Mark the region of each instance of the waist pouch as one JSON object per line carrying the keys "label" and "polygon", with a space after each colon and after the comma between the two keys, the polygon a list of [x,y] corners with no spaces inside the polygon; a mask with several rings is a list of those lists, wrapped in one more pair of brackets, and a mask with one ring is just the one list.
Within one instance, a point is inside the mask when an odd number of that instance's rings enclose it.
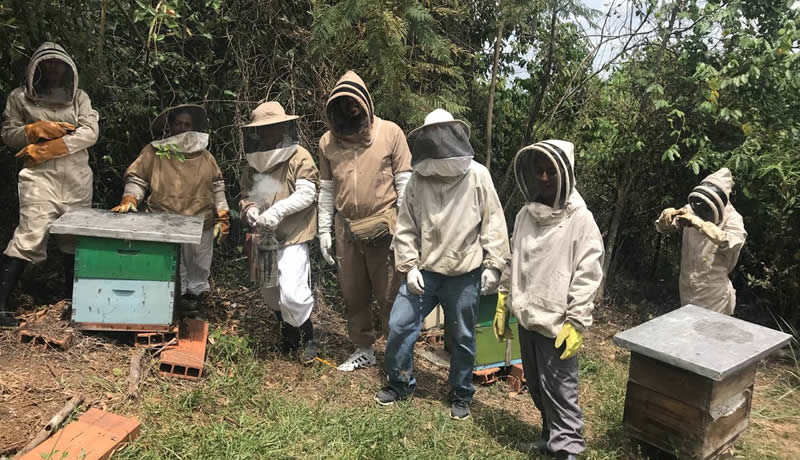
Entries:
{"label": "waist pouch", "polygon": [[350,234],[356,239],[363,243],[371,244],[389,235],[393,235],[395,230],[395,225],[397,217],[397,211],[395,207],[391,207],[385,211],[365,218],[355,220],[345,219]]}

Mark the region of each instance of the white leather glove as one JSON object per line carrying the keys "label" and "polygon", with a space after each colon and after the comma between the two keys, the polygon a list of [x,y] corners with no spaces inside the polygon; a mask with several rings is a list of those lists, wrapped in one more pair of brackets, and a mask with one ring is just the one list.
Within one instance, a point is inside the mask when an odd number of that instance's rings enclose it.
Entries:
{"label": "white leather glove", "polygon": [[272,230],[276,228],[282,219],[281,215],[273,208],[271,208],[266,211],[258,216],[256,223],[269,229]]}
{"label": "white leather glove", "polygon": [[499,270],[493,268],[489,268],[483,270],[481,277],[481,295],[484,295],[496,292],[499,284],[500,278],[500,274]]}
{"label": "white leather glove", "polygon": [[251,227],[255,227],[258,218],[260,214],[259,210],[256,206],[252,206],[247,209],[245,216],[245,223]]}
{"label": "white leather glove", "polygon": [[408,272],[407,277],[407,282],[408,288],[413,294],[420,295],[424,294],[424,282],[423,277],[421,273],[417,268],[414,268]]}
{"label": "white leather glove", "polygon": [[335,265],[334,259],[331,255],[330,252],[332,245],[332,240],[331,235],[328,231],[324,233],[320,233],[319,236],[320,247],[323,257],[329,265]]}

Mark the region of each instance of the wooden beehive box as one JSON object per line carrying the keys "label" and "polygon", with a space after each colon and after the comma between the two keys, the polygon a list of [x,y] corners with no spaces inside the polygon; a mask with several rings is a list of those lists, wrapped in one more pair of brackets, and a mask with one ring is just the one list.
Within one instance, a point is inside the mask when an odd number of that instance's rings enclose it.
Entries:
{"label": "wooden beehive box", "polygon": [[747,427],[752,401],[754,381],[759,361],[775,350],[790,343],[789,335],[695,306],[689,305],[614,336],[615,344],[632,351],[623,422],[626,434],[638,440],[684,459],[713,459],[724,453]]}
{"label": "wooden beehive box", "polygon": [[143,213],[118,214],[96,209],[79,209],[65,214],[50,226],[51,233],[76,236],[75,279],[73,289],[72,320],[76,327],[86,330],[168,331],[173,321],[174,305],[179,289],[179,264],[180,244],[199,244],[202,236],[203,220],[198,217]]}

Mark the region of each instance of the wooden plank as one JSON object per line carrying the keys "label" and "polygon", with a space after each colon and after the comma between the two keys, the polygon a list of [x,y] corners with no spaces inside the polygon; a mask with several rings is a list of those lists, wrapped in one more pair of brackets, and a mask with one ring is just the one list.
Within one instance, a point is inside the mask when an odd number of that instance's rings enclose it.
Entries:
{"label": "wooden plank", "polygon": [[73,326],[82,330],[105,331],[147,332],[168,332],[172,326],[168,324],[140,324],[118,323],[77,322],[73,322]]}
{"label": "wooden plank", "polygon": [[680,401],[668,397],[630,381],[628,382],[623,421],[625,431],[631,436],[669,453],[681,451],[686,458],[702,458],[702,450],[704,443],[705,428],[707,421],[702,410]]}
{"label": "wooden plank", "polygon": [[756,363],[733,374],[721,382],[716,381],[634,352],[631,356],[630,371],[630,380],[638,384],[702,409],[711,409],[734,396],[741,393],[753,385],[757,369]]}
{"label": "wooden plank", "polygon": [[712,413],[713,420],[709,426],[706,435],[704,450],[705,458],[710,458],[714,457],[731,445],[740,434],[747,428],[751,409],[752,399],[752,386],[738,395],[733,396],[726,404],[719,404],[715,413]]}
{"label": "wooden plank", "polygon": [[632,351],[631,355],[629,379],[637,384],[666,396],[676,399],[699,409],[708,409],[711,403],[713,380]]}
{"label": "wooden plank", "polygon": [[712,410],[703,410],[681,401],[644,387],[629,380],[627,391],[623,422],[625,431],[631,436],[669,453],[680,452],[679,458],[704,459],[720,452],[721,448],[731,443],[747,427],[753,391],[749,388],[725,402],[721,402]]}
{"label": "wooden plank", "polygon": [[93,407],[73,422],[67,425],[35,449],[24,456],[19,460],[40,460],[53,453],[52,458],[62,459],[105,460],[122,445],[136,439],[140,433],[140,425],[137,417],[124,417],[97,409]]}
{"label": "wooden plank", "polygon": [[750,389],[754,385],[756,372],[757,372],[758,363],[754,363],[748,367],[742,369],[724,380],[720,382],[714,382],[712,387],[711,402],[711,409],[729,400],[736,395],[742,394],[746,390]]}

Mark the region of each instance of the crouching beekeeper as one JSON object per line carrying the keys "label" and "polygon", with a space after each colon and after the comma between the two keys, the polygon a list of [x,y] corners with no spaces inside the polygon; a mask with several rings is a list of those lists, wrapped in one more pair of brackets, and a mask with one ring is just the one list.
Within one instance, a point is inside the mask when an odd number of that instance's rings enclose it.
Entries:
{"label": "crouching beekeeper", "polygon": [[578,365],[576,353],[582,342],[583,333],[592,323],[593,300],[602,278],[603,240],[592,215],[575,187],[573,143],[551,139],[522,148],[516,155],[513,164],[518,186],[527,203],[517,214],[512,237],[511,262],[506,268],[501,285],[494,325],[495,333],[501,340],[511,335],[508,326],[508,307],[519,323],[518,331],[525,378],[533,400],[542,417],[541,439],[530,447],[561,458],[573,459],[584,450],[583,416],[578,404]]}
{"label": "crouching beekeeper", "polygon": [[247,254],[256,254],[250,262],[255,265],[255,281],[268,305],[275,313],[280,325],[282,352],[291,352],[302,348],[301,360],[308,365],[316,358],[317,353],[311,317],[314,301],[309,284],[310,263],[308,242],[316,237],[317,221],[316,195],[319,182],[319,173],[309,152],[298,143],[297,115],[287,115],[279,102],[266,102],[257,107],[251,114],[251,122],[243,127],[244,146],[248,165],[241,176],[241,213],[246,224],[255,230],[249,244],[255,245]]}
{"label": "crouching beekeeper", "polygon": [[213,156],[207,149],[209,139],[206,112],[202,107],[195,105],[181,105],[164,110],[152,123],[151,132],[155,140],[145,146],[124,174],[125,186],[121,203],[111,210],[118,213],[137,212],[141,208],[148,212],[165,213],[204,217],[204,226],[200,244],[182,244],[180,266],[181,292],[190,305],[199,298],[205,298],[210,292],[209,277],[213,254],[214,237],[220,244],[229,234],[229,208],[225,195],[225,184],[222,173]]}
{"label": "crouching beekeeper", "polygon": [[474,153],[469,141],[469,129],[465,122],[455,120],[446,110],[438,109],[427,115],[424,125],[410,133],[413,172],[406,188],[405,198],[400,209],[394,240],[394,250],[397,270],[406,275],[406,280],[401,286],[391,311],[384,363],[389,384],[374,397],[379,404],[388,405],[411,396],[417,386],[413,371],[413,350],[425,317],[440,303],[444,311],[447,342],[451,348],[449,375],[451,410],[450,417],[461,420],[470,416],[469,406],[475,392],[472,379],[476,350],[475,323],[478,318],[479,295],[496,291],[509,249],[506,221],[488,169],[472,160]]}

